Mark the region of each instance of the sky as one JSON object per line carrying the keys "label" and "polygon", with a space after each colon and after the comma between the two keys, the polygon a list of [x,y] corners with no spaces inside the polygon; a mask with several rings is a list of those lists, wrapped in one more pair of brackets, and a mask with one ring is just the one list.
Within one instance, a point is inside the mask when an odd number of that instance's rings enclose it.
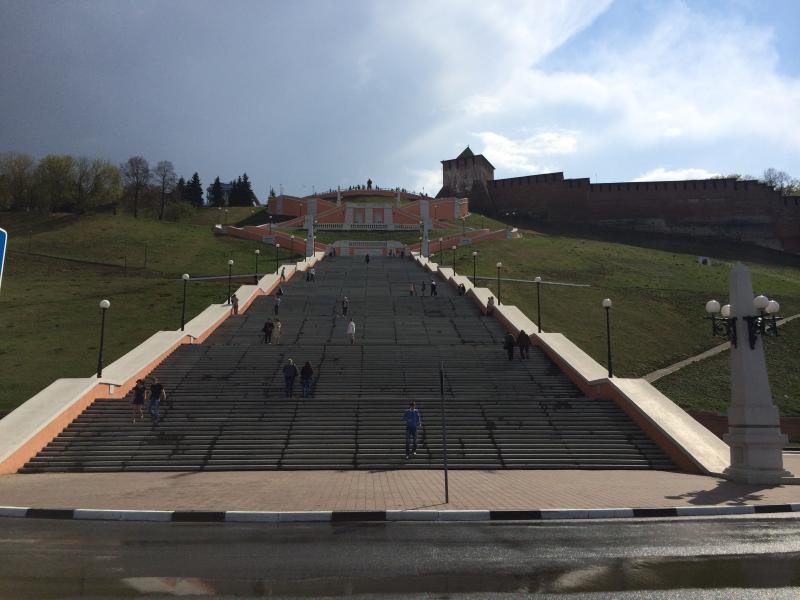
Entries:
{"label": "sky", "polygon": [[377,185],[437,193],[441,185],[441,160],[455,158],[467,145],[495,165],[495,178],[558,171],[599,182],[696,178],[733,173],[759,175],[770,166],[800,177],[800,2],[793,0],[498,0],[308,0],[284,1],[205,0],[0,0],[0,151],[26,152],[38,158],[52,152],[99,157],[119,163],[134,155],[173,162],[180,176],[198,171],[205,186],[218,176],[225,182],[246,171],[262,200],[270,188],[299,195],[373,180]]}

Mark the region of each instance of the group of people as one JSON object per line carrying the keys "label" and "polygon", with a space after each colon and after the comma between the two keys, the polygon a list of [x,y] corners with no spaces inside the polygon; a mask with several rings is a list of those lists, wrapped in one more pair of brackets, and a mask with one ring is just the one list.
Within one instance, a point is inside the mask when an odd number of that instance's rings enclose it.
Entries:
{"label": "group of people", "polygon": [[280,344],[282,332],[282,324],[279,318],[275,318],[274,321],[272,319],[268,319],[263,326],[262,331],[264,334],[264,344],[272,344],[273,338],[274,337],[275,344]]}
{"label": "group of people", "polygon": [[151,378],[138,379],[134,387],[132,401],[133,423],[135,423],[138,415],[139,420],[144,420],[144,404],[148,404],[147,410],[154,424],[158,423],[160,419],[160,403],[166,399],[166,395],[164,387],[160,382],[156,376]]}
{"label": "group of people", "polygon": [[[438,295],[438,285],[435,280],[431,280],[430,285],[430,296],[432,297]],[[428,284],[424,279],[421,283],[420,290],[421,291],[420,295],[425,297],[428,285]],[[415,283],[411,282],[409,286],[409,292],[410,296],[415,296],[417,295]]]}
{"label": "group of people", "polygon": [[529,336],[525,332],[524,330],[520,330],[519,334],[515,338],[511,332],[507,332],[504,338],[503,344],[503,348],[507,351],[509,360],[512,361],[514,357],[514,351],[515,347],[519,348],[520,359],[528,359],[530,348],[532,344]]}
{"label": "group of people", "polygon": [[309,361],[306,361],[303,367],[298,371],[297,367],[294,363],[293,359],[289,358],[287,364],[283,367],[283,371],[285,384],[285,396],[292,399],[294,392],[294,384],[298,374],[301,380],[302,394],[303,399],[310,396],[314,371]]}

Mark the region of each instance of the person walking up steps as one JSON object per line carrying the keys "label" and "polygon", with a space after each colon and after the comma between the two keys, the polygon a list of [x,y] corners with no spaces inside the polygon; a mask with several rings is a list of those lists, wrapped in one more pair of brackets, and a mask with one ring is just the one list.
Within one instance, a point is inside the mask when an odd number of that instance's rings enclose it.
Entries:
{"label": "person walking up steps", "polygon": [[302,390],[302,397],[305,398],[310,396],[311,391],[311,387],[313,375],[313,369],[310,364],[307,360],[305,364],[302,368],[300,373]]}
{"label": "person walking up steps", "polygon": [[350,345],[354,345],[355,341],[355,337],[356,327],[354,322],[351,317],[347,326],[346,332],[350,340]]}
{"label": "person walking up steps", "polygon": [[148,411],[154,424],[158,424],[160,417],[159,410],[160,404],[166,397],[164,386],[159,382],[158,378],[153,378],[149,391],[150,397],[148,408]]}
{"label": "person walking up steps", "polygon": [[279,314],[280,305],[282,301],[282,299],[280,295],[276,294],[274,304],[274,314],[277,315]]}
{"label": "person walking up steps", "polygon": [[413,282],[411,282],[409,288],[410,296],[414,296],[416,295],[415,286]]}
{"label": "person walking up steps", "polygon": [[420,412],[416,409],[416,405],[413,400],[404,412],[403,419],[406,425],[405,438],[405,458],[407,459],[412,455],[416,455],[417,447],[417,437],[418,429],[422,428]]}
{"label": "person walking up steps", "polygon": [[143,420],[144,413],[143,412],[143,407],[147,391],[146,385],[143,379],[138,379],[133,391],[132,403],[133,421],[135,424],[137,413],[140,420]]}
{"label": "person walking up steps", "polygon": [[233,294],[230,299],[231,309],[231,314],[235,316],[236,315],[238,315],[239,304],[239,300],[237,294]]}
{"label": "person walking up steps", "polygon": [[271,344],[272,337],[274,328],[274,324],[270,318],[265,323],[262,329],[264,336],[264,344]]}
{"label": "person walking up steps", "polygon": [[348,314],[349,304],[349,300],[347,296],[344,296],[342,302],[342,315],[345,316]]}
{"label": "person walking up steps", "polygon": [[438,295],[437,286],[437,285],[436,281],[431,281],[430,288],[431,286],[431,296],[433,297]]}
{"label": "person walking up steps", "polygon": [[310,280],[311,282],[315,282],[316,270],[314,266],[312,266],[309,270],[310,276]]}
{"label": "person walking up steps", "polygon": [[280,280],[281,282],[285,282],[286,281],[285,272],[285,266],[281,268],[280,275]]}
{"label": "person walking up steps", "polygon": [[275,343],[276,345],[281,343],[282,331],[282,324],[280,320],[276,318],[274,324],[274,329]]}
{"label": "person walking up steps", "polygon": [[426,290],[426,281],[423,280],[421,284],[421,296],[425,296]]}
{"label": "person walking up steps", "polygon": [[531,345],[531,341],[528,335],[523,331],[525,330],[521,330],[517,337],[516,342],[519,348],[520,355],[520,359],[527,359],[529,356],[529,350]]}
{"label": "person walking up steps", "polygon": [[298,375],[298,371],[292,359],[289,357],[287,364],[283,367],[283,371],[285,382],[285,393],[286,397],[291,398],[293,397],[293,388],[295,379]]}
{"label": "person walking up steps", "polygon": [[513,362],[514,354],[514,349],[516,344],[513,336],[509,331],[504,335],[503,348],[507,351],[509,360]]}

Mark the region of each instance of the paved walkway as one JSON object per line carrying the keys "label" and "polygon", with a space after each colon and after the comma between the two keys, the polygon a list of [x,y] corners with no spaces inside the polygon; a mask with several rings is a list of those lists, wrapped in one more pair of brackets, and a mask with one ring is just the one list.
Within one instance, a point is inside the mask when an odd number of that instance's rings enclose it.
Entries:
{"label": "paved walkway", "polygon": [[[0,477],[0,506],[18,506],[40,508],[91,508],[157,510],[259,510],[263,511],[453,509],[519,510],[553,508],[626,508],[716,505],[800,503],[800,486],[758,486],[741,484],[710,477],[658,471],[456,471],[450,473],[450,505],[443,504],[443,477],[440,471],[396,470],[392,471],[330,471],[52,474],[9,475]],[[800,454],[785,458],[787,468],[800,473]]]}
{"label": "paved walkway", "polygon": [[[643,376],[643,379],[651,383],[675,372],[689,365],[706,359],[725,351],[729,350],[731,345],[730,342],[725,342],[710,349],[661,369],[654,371]],[[800,314],[796,314],[778,321],[777,325],[780,327],[800,317]]]}

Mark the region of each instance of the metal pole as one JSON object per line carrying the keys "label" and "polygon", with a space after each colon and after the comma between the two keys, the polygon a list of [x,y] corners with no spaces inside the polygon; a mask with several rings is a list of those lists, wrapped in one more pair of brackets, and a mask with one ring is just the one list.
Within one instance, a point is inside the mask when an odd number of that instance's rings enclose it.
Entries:
{"label": "metal pole", "polygon": [[105,308],[101,308],[101,327],[100,340],[98,362],[97,374],[97,378],[101,378],[102,376],[103,359],[104,339],[104,329],[106,310]]}
{"label": "metal pole", "polygon": [[456,263],[456,250],[454,246],[453,249],[453,271],[455,275]]}
{"label": "metal pole", "polygon": [[440,384],[440,398],[441,404],[443,452],[444,481],[445,503],[449,503],[449,490],[448,467],[447,433],[446,420],[446,408],[444,394],[444,378],[443,361],[441,361],[439,374]]}
{"label": "metal pole", "polygon": [[255,256],[255,277],[257,283],[258,281],[258,265],[259,253],[256,253]]}
{"label": "metal pole", "polygon": [[473,285],[477,285],[476,276],[476,256],[474,252],[473,254]]}
{"label": "metal pole", "polygon": [[537,317],[538,333],[542,333],[541,321],[541,317],[540,294],[540,289],[541,281],[536,281],[537,289]]}
{"label": "metal pole", "polygon": [[278,268],[279,256],[278,258],[279,250],[279,246],[276,245],[275,256],[275,270],[276,276],[278,273]]}
{"label": "metal pole", "polygon": [[185,327],[186,302],[187,292],[187,286],[188,280],[184,278],[183,283],[183,298],[181,320],[181,331],[184,331]]}
{"label": "metal pole", "polygon": [[611,346],[610,321],[610,307],[606,307],[606,318],[607,340],[607,358],[608,376],[610,379],[613,375]]}
{"label": "metal pole", "polygon": [[497,296],[498,304],[502,303],[501,302],[500,289],[500,267],[497,267]]}
{"label": "metal pole", "polygon": [[230,263],[229,265],[228,287],[228,295],[227,297],[228,299],[229,304],[231,300],[231,284],[232,270],[232,266]]}

